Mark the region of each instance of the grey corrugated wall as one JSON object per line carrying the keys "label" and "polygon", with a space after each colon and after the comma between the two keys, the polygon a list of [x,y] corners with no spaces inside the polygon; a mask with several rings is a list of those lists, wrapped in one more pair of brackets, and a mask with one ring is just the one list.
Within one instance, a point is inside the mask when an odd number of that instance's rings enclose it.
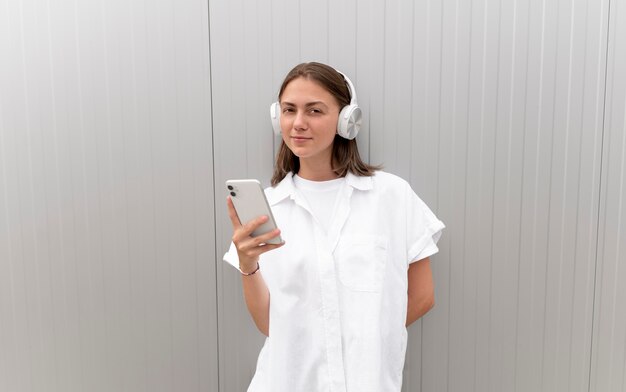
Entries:
{"label": "grey corrugated wall", "polygon": [[231,237],[222,189],[225,178],[257,177],[267,185],[278,140],[272,136],[267,114],[284,74],[297,62],[315,60],[331,63],[353,78],[366,118],[358,143],[366,159],[406,178],[447,225],[438,255],[433,258],[437,307],[411,328],[405,373],[405,391],[624,391],[626,387],[626,229],[626,26],[625,0],[519,1],[299,1],[138,1],[1,0],[0,22],[0,391],[242,391],[251,378],[262,339],[246,312],[237,272],[220,261]]}
{"label": "grey corrugated wall", "polygon": [[102,0],[53,1],[0,1],[0,392],[182,391],[217,390],[217,342],[213,189],[208,3],[201,1],[142,1]]}

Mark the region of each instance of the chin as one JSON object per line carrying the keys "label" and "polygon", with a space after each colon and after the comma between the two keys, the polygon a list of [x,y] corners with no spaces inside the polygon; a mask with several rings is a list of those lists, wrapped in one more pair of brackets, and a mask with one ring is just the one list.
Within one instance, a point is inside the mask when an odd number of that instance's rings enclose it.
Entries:
{"label": "chin", "polygon": [[308,158],[311,154],[305,150],[301,149],[297,148],[290,148],[291,152],[296,156],[299,158]]}

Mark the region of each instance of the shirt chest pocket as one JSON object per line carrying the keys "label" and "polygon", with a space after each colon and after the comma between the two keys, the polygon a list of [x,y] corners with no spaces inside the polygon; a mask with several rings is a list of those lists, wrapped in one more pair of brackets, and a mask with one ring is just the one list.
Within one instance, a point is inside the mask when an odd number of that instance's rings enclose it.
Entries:
{"label": "shirt chest pocket", "polygon": [[373,235],[359,235],[355,236],[344,237],[339,243],[334,255],[339,280],[346,287],[355,291],[374,292],[381,292],[387,260],[387,242],[384,237]]}

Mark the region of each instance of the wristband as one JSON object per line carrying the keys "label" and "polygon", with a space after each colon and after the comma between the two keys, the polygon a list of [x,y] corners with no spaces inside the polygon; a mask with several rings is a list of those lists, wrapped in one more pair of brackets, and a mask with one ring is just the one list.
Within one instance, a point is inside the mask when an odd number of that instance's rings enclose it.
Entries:
{"label": "wristband", "polygon": [[250,276],[254,274],[258,271],[259,271],[260,267],[259,263],[257,261],[257,266],[255,270],[249,273],[248,273],[241,271],[241,268],[239,268],[241,274],[245,276]]}

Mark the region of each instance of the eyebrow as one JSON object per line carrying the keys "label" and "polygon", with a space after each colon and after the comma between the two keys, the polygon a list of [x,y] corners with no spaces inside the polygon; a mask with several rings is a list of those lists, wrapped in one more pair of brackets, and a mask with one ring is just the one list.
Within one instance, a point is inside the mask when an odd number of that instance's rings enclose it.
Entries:
{"label": "eyebrow", "polygon": [[[314,102],[309,102],[304,105],[307,107],[318,105],[321,104],[321,105],[328,106],[322,101],[312,101]],[[296,105],[290,102],[284,101],[283,102],[282,100],[281,105],[293,106],[297,106]]]}

